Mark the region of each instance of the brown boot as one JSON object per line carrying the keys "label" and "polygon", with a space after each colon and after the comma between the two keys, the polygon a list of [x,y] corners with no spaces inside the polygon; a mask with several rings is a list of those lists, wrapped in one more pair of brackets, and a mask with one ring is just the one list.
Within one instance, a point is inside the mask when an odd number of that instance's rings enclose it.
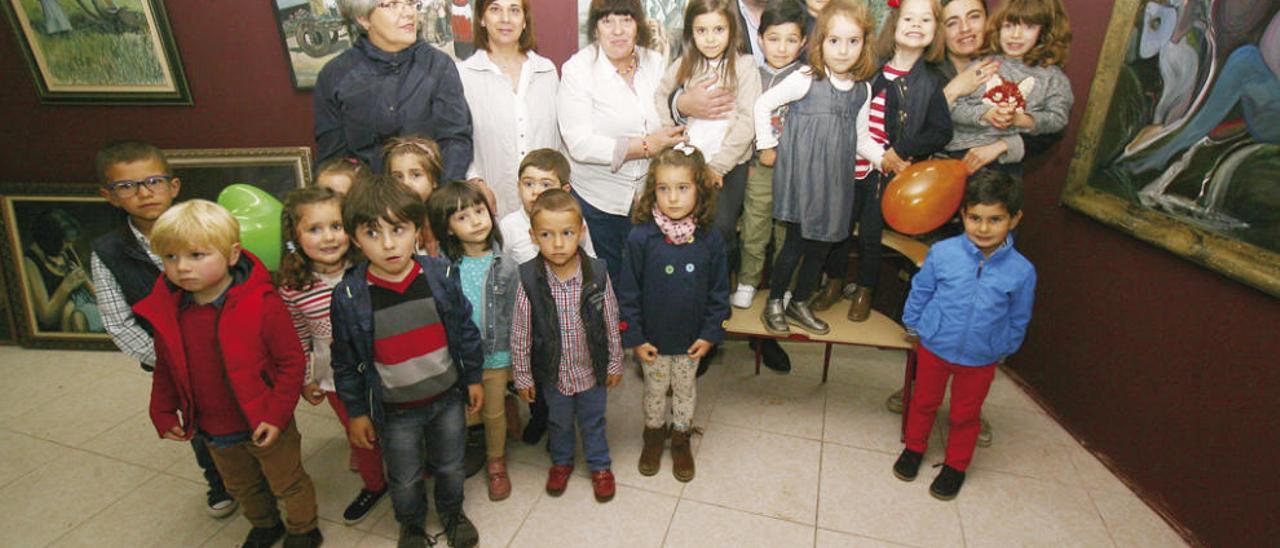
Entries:
{"label": "brown boot", "polygon": [[810,304],[810,308],[815,311],[824,311],[829,309],[841,300],[842,296],[843,283],[842,280],[834,279],[829,278],[825,286],[815,295]]}
{"label": "brown boot", "polygon": [[690,444],[691,430],[677,430],[673,429],[671,435],[671,449],[673,464],[673,473],[676,479],[682,482],[687,482],[693,480],[695,473],[695,466]]}
{"label": "brown boot", "polygon": [[660,461],[668,431],[665,427],[655,428],[650,428],[646,427],[643,434],[644,443],[641,455],[639,461],[639,470],[642,475],[649,476],[655,475],[660,470]]}
{"label": "brown boot", "polygon": [[491,501],[498,501],[503,500],[509,497],[512,489],[506,466],[504,457],[490,458],[487,463],[488,483],[488,494]]}
{"label": "brown boot", "polygon": [[865,321],[870,315],[872,300],[872,289],[864,286],[859,286],[854,294],[847,317],[850,321],[857,322]]}

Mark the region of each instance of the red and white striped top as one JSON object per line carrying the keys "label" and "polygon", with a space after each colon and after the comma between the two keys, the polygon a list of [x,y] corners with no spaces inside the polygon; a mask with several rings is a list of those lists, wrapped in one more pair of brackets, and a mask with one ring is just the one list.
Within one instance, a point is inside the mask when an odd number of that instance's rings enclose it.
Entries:
{"label": "red and white striped top", "polygon": [[[870,104],[869,123],[870,134],[873,142],[887,149],[890,143],[885,128],[886,88],[880,91],[872,100]],[[865,179],[873,169],[871,162],[859,156],[856,161],[855,174],[855,179]],[[881,70],[885,79],[891,82],[902,76],[906,75],[910,71],[902,71],[895,69],[886,63]]]}
{"label": "red and white striped top", "polygon": [[316,382],[324,391],[334,391],[333,377],[330,361],[330,345],[332,341],[332,330],[330,320],[330,306],[333,288],[342,278],[342,270],[328,276],[317,273],[318,280],[306,290],[298,291],[283,286],[276,288],[289,312],[300,341],[308,357],[308,368],[304,383]]}

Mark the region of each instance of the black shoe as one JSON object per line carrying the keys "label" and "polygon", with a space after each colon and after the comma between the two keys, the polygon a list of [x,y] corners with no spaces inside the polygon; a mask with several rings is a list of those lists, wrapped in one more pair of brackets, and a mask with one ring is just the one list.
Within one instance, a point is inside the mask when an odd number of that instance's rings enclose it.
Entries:
{"label": "black shoe", "polygon": [[271,548],[285,533],[285,528],[283,523],[278,523],[274,526],[269,528],[263,528],[255,527],[250,530],[241,548]]}
{"label": "black shoe", "polygon": [[779,344],[776,340],[765,338],[754,338],[749,340],[750,347],[754,350],[759,344],[762,355],[762,360],[765,366],[774,371],[785,374],[791,372],[791,365],[789,357],[786,352]]}
{"label": "black shoe", "polygon": [[238,507],[238,503],[231,497],[223,487],[219,486],[217,487],[212,487],[207,490],[207,511],[209,515],[215,518],[222,518],[230,515],[235,512]]}
{"label": "black shoe", "polygon": [[941,471],[930,486],[930,494],[940,500],[948,501],[954,499],[958,494],[965,480],[965,473],[944,464]]}
{"label": "black shoe", "polygon": [[711,362],[716,356],[719,350],[719,346],[713,346],[700,360],[696,372],[696,378],[699,378],[704,375],[709,368]]}
{"label": "black shoe", "polygon": [[527,444],[532,445],[537,444],[546,432],[547,426],[545,419],[540,420],[536,418],[531,418],[527,424],[522,434],[522,441]]}
{"label": "black shoe", "polygon": [[324,539],[319,529],[315,528],[305,533],[297,534],[288,534],[285,538],[282,548],[316,548],[322,545]]}
{"label": "black shoe", "polygon": [[464,471],[465,477],[469,478],[477,474],[484,469],[487,459],[487,455],[483,427],[481,424],[468,428],[464,456]]}
{"label": "black shoe", "polygon": [[362,489],[355,499],[351,502],[344,512],[343,516],[345,524],[350,525],[358,523],[367,517],[370,512],[385,494],[388,490],[384,487],[381,491],[370,491]]}
{"label": "black shoe", "polygon": [[423,527],[419,525],[411,525],[401,524],[397,546],[397,548],[425,548],[429,545],[434,545],[434,541],[428,537]]}
{"label": "black shoe", "polygon": [[441,518],[444,525],[443,534],[452,548],[470,548],[478,545],[479,536],[474,524],[469,520],[463,511],[459,510],[455,513],[445,515]]}
{"label": "black shoe", "polygon": [[894,465],[893,470],[895,477],[903,481],[913,481],[917,476],[924,454],[905,448],[898,458]]}

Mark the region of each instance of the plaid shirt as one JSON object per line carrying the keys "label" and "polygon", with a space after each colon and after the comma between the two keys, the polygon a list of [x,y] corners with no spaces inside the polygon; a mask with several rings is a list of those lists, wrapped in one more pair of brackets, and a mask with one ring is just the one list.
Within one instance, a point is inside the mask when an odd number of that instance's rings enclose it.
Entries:
{"label": "plaid shirt", "polygon": [[[94,285],[94,290],[103,324],[115,345],[126,354],[137,360],[150,366],[154,366],[156,361],[154,340],[138,322],[119,285],[112,273],[94,252],[89,259]],[[151,251],[149,240],[128,220],[128,227],[150,260],[163,272],[163,265],[160,258]]]}
{"label": "plaid shirt", "polygon": [[[562,394],[571,395],[591,389],[596,385],[580,311],[582,286],[581,264],[568,280],[560,280],[547,266],[547,278],[552,296],[557,306],[561,346],[561,355],[557,388]],[[531,342],[531,306],[522,284],[518,284],[513,318],[511,344],[514,381],[517,389],[534,387],[530,358]],[[618,325],[618,305],[610,282],[606,279],[604,310],[610,359],[607,368],[608,375],[621,375],[623,371],[621,341]]]}

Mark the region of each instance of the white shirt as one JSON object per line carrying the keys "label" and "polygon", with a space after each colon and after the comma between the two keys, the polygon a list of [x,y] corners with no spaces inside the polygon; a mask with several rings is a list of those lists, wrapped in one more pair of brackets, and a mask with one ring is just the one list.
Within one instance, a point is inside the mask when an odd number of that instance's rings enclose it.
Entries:
{"label": "white shirt", "polygon": [[512,89],[511,81],[491,59],[487,51],[481,49],[457,65],[472,118],[474,156],[466,177],[484,179],[497,198],[495,217],[500,218],[523,207],[517,189],[519,164],[530,151],[542,148],[561,149],[555,104],[558,82],[555,66],[550,60],[531,51],[527,52],[516,87]]}
{"label": "white shirt", "polygon": [[[777,147],[778,139],[773,133],[771,123],[772,113],[781,106],[802,99],[807,93],[813,81],[810,69],[802,68],[788,75],[785,79],[764,92],[757,101],[754,110],[756,129],[757,149],[762,150]],[[875,144],[870,137],[869,122],[871,100],[869,83],[863,83],[868,89],[868,97],[860,109],[856,119],[857,141],[857,154],[872,163],[879,170],[884,151],[882,146]],[[852,89],[858,82],[828,75],[833,86],[842,92]],[[787,129],[784,123],[783,132]]]}
{"label": "white shirt", "polygon": [[[532,240],[531,233],[531,222],[526,211],[522,207],[505,216],[500,220],[499,229],[503,237],[503,252],[516,260],[517,264],[526,262],[538,255],[540,249]],[[596,257],[589,233],[584,229],[579,245],[590,257]]]}
{"label": "white shirt", "polygon": [[598,46],[593,44],[578,51],[562,67],[562,77],[557,99],[560,132],[571,162],[573,190],[595,208],[614,215],[628,216],[635,195],[642,187],[649,163],[647,159],[637,159],[623,162],[616,168],[613,163],[619,140],[643,136],[662,127],[653,98],[666,66],[660,54],[647,48],[637,47],[639,62],[633,77],[634,90],[628,85]]}

